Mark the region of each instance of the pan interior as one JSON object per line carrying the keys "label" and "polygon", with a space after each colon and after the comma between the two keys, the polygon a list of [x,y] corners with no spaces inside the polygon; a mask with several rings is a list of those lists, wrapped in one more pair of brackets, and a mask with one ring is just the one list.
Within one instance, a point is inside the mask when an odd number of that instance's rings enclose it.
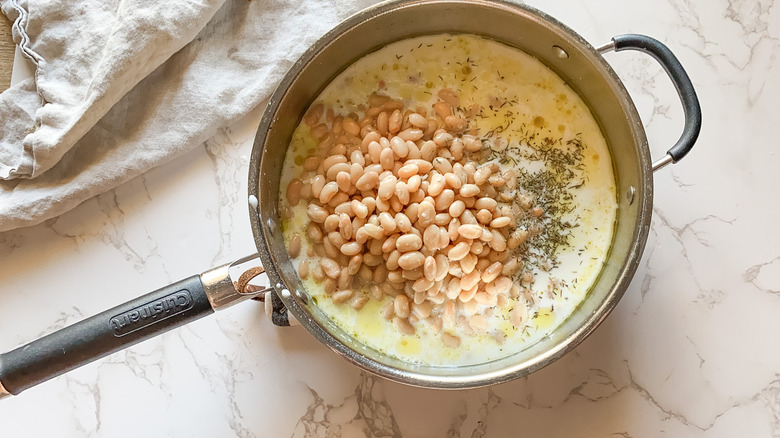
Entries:
{"label": "pan interior", "polygon": [[[258,251],[273,283],[290,311],[315,337],[364,369],[400,382],[429,387],[460,388],[496,383],[527,374],[559,357],[579,343],[603,320],[622,295],[635,270],[647,237],[652,199],[650,161],[643,130],[634,106],[616,75],[590,45],[573,32],[551,18],[530,8],[501,3],[478,1],[408,1],[383,4],[352,17],[333,30],[306,52],[290,71],[270,100],[257,134],[250,169],[249,191],[260,200],[259,210],[250,214]],[[287,254],[282,237],[278,204],[280,175],[285,154],[293,132],[309,105],[332,79],[357,59],[394,41],[416,36],[439,33],[469,33],[493,39],[532,54],[563,78],[586,102],[599,123],[610,150],[618,195],[618,211],[611,249],[601,273],[580,307],[549,336],[521,351],[490,362],[464,366],[439,366],[421,365],[399,360],[362,345],[336,325],[309,300]],[[624,194],[633,189],[635,193],[631,202]],[[562,48],[568,57],[558,56]]]}

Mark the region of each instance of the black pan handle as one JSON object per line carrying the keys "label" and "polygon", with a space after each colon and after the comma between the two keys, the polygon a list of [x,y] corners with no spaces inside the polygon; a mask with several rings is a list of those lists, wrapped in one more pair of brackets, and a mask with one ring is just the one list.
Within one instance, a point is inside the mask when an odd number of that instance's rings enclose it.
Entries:
{"label": "black pan handle", "polygon": [[617,52],[624,50],[637,50],[649,54],[658,61],[667,73],[674,85],[681,100],[685,118],[683,133],[678,140],[668,151],[666,157],[653,164],[653,170],[657,170],[667,164],[679,162],[692,149],[700,133],[702,121],[702,114],[698,99],[690,78],[677,58],[669,48],[659,41],[651,37],[637,34],[626,34],[612,37],[612,43],[599,50],[603,52],[613,48]]}
{"label": "black pan handle", "polygon": [[[210,270],[169,285],[98,314],[8,352],[0,355],[0,397],[18,394],[26,389],[125,348],[211,314],[220,309],[265,293],[268,288],[247,292],[237,291],[229,272],[231,267],[255,259],[256,254]],[[263,267],[253,268],[254,276],[263,273]]]}
{"label": "black pan handle", "polygon": [[159,289],[79,322],[4,354],[0,354],[0,381],[7,392],[14,395],[24,390],[88,363],[214,312],[199,276],[195,275]]}

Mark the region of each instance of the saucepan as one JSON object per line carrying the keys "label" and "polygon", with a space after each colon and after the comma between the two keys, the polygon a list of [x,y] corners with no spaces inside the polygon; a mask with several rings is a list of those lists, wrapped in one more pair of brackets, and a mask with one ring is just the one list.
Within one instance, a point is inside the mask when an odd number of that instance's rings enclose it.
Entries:
{"label": "saucepan", "polygon": [[[23,390],[79,366],[239,302],[264,294],[274,302],[275,324],[284,325],[296,320],[313,336],[352,363],[372,373],[401,383],[434,388],[466,388],[494,384],[524,376],[556,360],[581,342],[607,317],[627,288],[635,272],[647,239],[651,220],[653,196],[653,172],[686,156],[696,140],[701,126],[701,110],[690,79],[672,52],[658,41],[643,35],[620,35],[597,49],[554,18],[527,6],[496,1],[476,0],[408,0],[381,4],[354,15],[326,34],[300,57],[275,90],[261,120],[250,160],[248,201],[251,226],[261,266],[254,269],[255,274],[265,269],[270,284],[267,289],[237,288],[230,276],[231,263],[177,282],[0,355],[0,395],[18,394]],[[523,350],[493,361],[459,366],[423,365],[400,360],[362,344],[336,325],[308,297],[284,246],[278,203],[282,162],[293,132],[311,102],[335,76],[360,57],[395,41],[424,34],[461,33],[480,35],[521,49],[539,59],[567,82],[589,106],[609,145],[617,189],[617,218],[611,248],[598,278],[579,307],[547,336]],[[680,96],[685,116],[683,135],[661,159],[652,162],[643,125],[627,90],[603,56],[603,52],[635,50],[651,55],[664,67]]]}

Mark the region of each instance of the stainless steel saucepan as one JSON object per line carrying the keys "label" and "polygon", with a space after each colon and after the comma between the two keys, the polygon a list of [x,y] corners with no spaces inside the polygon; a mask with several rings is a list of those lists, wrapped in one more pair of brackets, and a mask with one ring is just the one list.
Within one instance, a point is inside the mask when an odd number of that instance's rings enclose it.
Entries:
{"label": "stainless steel saucepan", "polygon": [[[392,380],[425,387],[464,388],[493,384],[520,377],[547,365],[575,347],[603,321],[627,289],[647,240],[652,211],[653,171],[683,158],[695,143],[701,126],[701,111],[689,77],[671,51],[655,39],[639,35],[621,35],[597,49],[550,16],[527,6],[487,0],[407,0],[383,3],[352,16],[323,37],[301,56],[274,92],[260,124],[251,157],[249,181],[250,216],[256,247],[274,293],[269,295],[315,337],[358,367]],[[284,158],[292,133],[308,106],[331,79],[360,57],[395,41],[411,37],[445,32],[476,34],[513,46],[533,55],[562,77],[586,101],[599,124],[610,148],[618,195],[617,221],[608,258],[596,282],[576,311],[549,335],[524,350],[493,361],[463,366],[426,366],[399,360],[363,345],[330,321],[308,297],[291,263],[282,238],[278,204],[280,175]],[[15,394],[74,368],[266,291],[238,292],[228,272],[232,263],[177,282],[63,329],[0,356],[0,396]],[[615,72],[604,59],[601,53],[635,49],[655,57],[668,73],[681,98],[685,116],[684,132],[677,143],[660,159],[652,163],[643,126],[631,98]],[[277,313],[277,324],[284,324],[284,313]]]}

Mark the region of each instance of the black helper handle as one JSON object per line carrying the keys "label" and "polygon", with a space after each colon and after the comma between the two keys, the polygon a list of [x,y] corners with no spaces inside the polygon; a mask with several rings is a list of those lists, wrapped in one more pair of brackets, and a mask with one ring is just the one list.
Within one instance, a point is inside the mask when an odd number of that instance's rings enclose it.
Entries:
{"label": "black helper handle", "polygon": [[672,81],[682,102],[685,118],[684,130],[678,141],[668,150],[667,154],[674,164],[683,158],[693,147],[700,133],[702,121],[702,115],[700,105],[696,93],[689,77],[682,65],[669,48],[659,41],[649,36],[634,34],[628,34],[613,37],[615,51],[630,50],[638,50],[649,54],[657,60],[665,70]]}
{"label": "black helper handle", "polygon": [[195,275],[140,297],[79,322],[4,354],[0,354],[0,388],[13,395],[17,395],[24,390],[78,367],[177,327],[208,315],[214,312],[199,275]]}

